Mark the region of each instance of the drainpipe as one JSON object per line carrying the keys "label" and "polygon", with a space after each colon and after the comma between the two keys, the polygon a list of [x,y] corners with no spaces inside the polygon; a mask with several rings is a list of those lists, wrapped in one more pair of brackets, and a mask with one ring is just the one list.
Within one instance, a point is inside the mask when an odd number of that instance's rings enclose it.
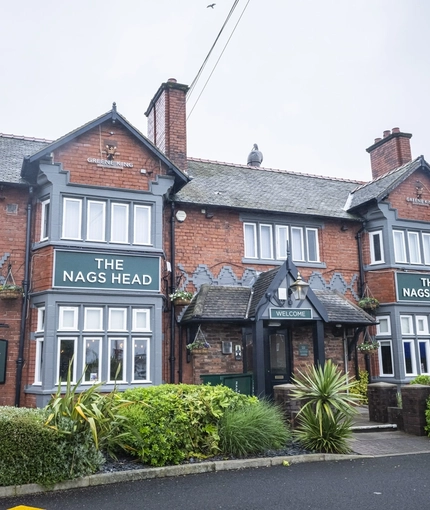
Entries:
{"label": "drainpipe", "polygon": [[[170,371],[170,383],[175,384],[175,308],[173,304],[171,304],[171,314],[170,318],[171,320],[170,343],[170,355],[169,359]],[[175,205],[173,201],[171,203],[171,272],[171,293],[175,293],[174,292],[176,288],[175,275],[175,218],[174,214],[175,210]]]}
{"label": "drainpipe", "polygon": [[362,226],[355,236],[355,238],[357,241],[358,254],[359,264],[359,293],[360,299],[363,295],[365,284],[364,269],[363,265],[362,242],[362,233],[365,228],[365,223],[363,221]]}
{"label": "drainpipe", "polygon": [[27,206],[26,240],[25,253],[24,277],[23,284],[23,295],[21,312],[20,333],[18,351],[18,357],[16,363],[17,368],[16,375],[15,407],[19,407],[20,403],[20,397],[22,382],[22,374],[24,362],[25,330],[26,332],[26,312],[29,299],[29,286],[30,264],[31,240],[32,207],[33,187],[29,187],[29,196]]}

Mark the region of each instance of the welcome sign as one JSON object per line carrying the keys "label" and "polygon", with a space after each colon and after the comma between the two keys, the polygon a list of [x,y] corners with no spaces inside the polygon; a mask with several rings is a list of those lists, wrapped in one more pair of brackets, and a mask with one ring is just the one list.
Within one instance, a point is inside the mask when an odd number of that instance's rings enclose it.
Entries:
{"label": "welcome sign", "polygon": [[106,254],[97,252],[79,252],[55,250],[53,283],[54,287],[82,288],[91,289],[118,289],[136,291],[160,291],[160,258],[147,256],[117,255]]}

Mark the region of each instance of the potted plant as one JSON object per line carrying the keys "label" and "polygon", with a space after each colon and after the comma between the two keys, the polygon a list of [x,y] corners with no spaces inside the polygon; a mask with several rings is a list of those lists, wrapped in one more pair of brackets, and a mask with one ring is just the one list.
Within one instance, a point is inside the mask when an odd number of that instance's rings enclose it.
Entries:
{"label": "potted plant", "polygon": [[22,287],[18,286],[14,284],[2,284],[4,285],[0,285],[0,299],[16,299],[21,296],[23,292]]}
{"label": "potted plant", "polygon": [[379,307],[379,300],[373,297],[364,297],[358,301],[358,306],[365,310],[369,310],[372,311]]}
{"label": "potted plant", "polygon": [[175,305],[188,305],[193,297],[193,293],[182,290],[176,290],[175,292],[169,295],[170,299],[173,303]]}
{"label": "potted plant", "polygon": [[372,354],[376,352],[379,348],[379,342],[375,341],[366,341],[356,346],[357,350],[362,353],[365,354]]}

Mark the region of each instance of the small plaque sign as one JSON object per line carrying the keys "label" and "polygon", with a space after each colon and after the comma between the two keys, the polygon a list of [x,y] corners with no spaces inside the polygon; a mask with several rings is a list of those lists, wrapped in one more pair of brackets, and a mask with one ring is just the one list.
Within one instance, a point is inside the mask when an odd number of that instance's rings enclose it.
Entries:
{"label": "small plaque sign", "polygon": [[298,353],[300,357],[305,357],[309,356],[309,348],[308,346],[304,344],[300,344],[299,346]]}
{"label": "small plaque sign", "polygon": [[312,309],[308,308],[292,309],[270,308],[270,319],[290,319],[299,320],[308,319],[312,319]]}

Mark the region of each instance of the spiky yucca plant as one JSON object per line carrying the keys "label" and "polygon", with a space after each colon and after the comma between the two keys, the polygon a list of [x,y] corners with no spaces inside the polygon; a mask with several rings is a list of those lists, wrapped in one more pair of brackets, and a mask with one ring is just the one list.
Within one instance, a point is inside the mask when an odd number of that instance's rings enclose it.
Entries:
{"label": "spiky yucca plant", "polygon": [[306,373],[299,372],[299,377],[295,377],[293,381],[296,386],[292,393],[294,398],[301,401],[302,405],[298,415],[299,425],[294,434],[297,439],[309,449],[334,453],[346,453],[349,449],[346,440],[351,434],[350,429],[352,416],[356,413],[355,406],[360,399],[355,395],[348,392],[353,384],[348,381],[347,374],[342,374],[338,368],[329,359],[324,366],[311,366]]}

